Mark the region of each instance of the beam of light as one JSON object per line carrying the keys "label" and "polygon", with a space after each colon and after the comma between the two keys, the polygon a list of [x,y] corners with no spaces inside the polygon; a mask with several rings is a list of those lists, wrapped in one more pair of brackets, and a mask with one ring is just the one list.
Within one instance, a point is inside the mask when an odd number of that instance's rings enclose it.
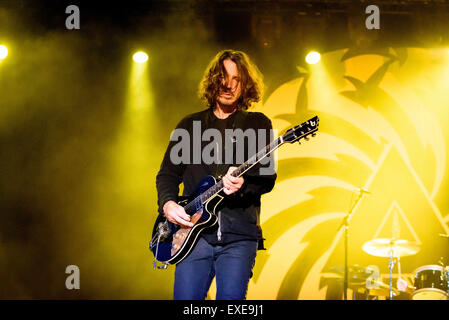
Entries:
{"label": "beam of light", "polygon": [[156,126],[152,122],[154,118],[153,98],[149,80],[149,65],[146,63],[132,63],[127,96],[125,107],[123,111],[122,122],[119,132],[119,138],[116,157],[117,162],[116,173],[119,175],[124,187],[123,195],[135,196],[144,190],[149,179],[142,179],[142,174],[148,170],[149,159],[151,159],[150,140],[152,133]]}
{"label": "beam of light", "polygon": [[[155,178],[158,168],[160,159],[154,156],[163,153],[158,148],[157,134],[159,126],[155,116],[154,100],[149,75],[151,64],[147,63],[141,64],[130,61],[130,73],[128,77],[121,80],[127,81],[127,88],[120,120],[117,129],[115,140],[109,150],[109,173],[107,179],[113,187],[114,192],[99,201],[100,210],[104,216],[108,216],[106,225],[100,219],[94,220],[91,226],[99,236],[98,245],[104,248],[104,260],[109,261],[141,261],[143,256],[142,245],[148,241],[151,228],[154,222],[153,217],[157,212],[157,200],[154,195]],[[141,272],[134,266],[124,263],[120,263],[112,269],[112,280],[122,279],[129,276],[133,279],[138,279],[139,273],[148,278],[145,282],[151,281],[151,272]],[[148,289],[137,282],[132,284],[135,295]],[[148,262],[152,258],[147,251]]]}
{"label": "beam of light", "polygon": [[144,63],[148,60],[148,56],[145,52],[141,51],[137,52],[133,55],[133,60],[137,63]]}
{"label": "beam of light", "polygon": [[[96,187],[99,191],[95,198],[92,217],[88,221],[88,228],[95,236],[95,251],[102,252],[101,257],[102,261],[119,261],[109,270],[108,283],[105,290],[119,286],[125,290],[111,295],[118,298],[125,296],[132,299],[141,299],[149,294],[154,297],[169,296],[168,290],[157,290],[164,287],[165,277],[155,277],[152,268],[152,255],[147,247],[157,212],[157,195],[155,191],[155,179],[166,144],[167,138],[161,144],[159,132],[162,126],[156,116],[159,111],[155,107],[154,91],[151,84],[150,75],[154,70],[151,61],[142,64],[131,61],[132,53],[125,57],[128,63],[126,76],[119,77],[119,87],[124,87],[122,106],[118,114],[119,118],[115,130],[110,136],[114,138],[107,147],[107,163],[105,163],[105,174],[96,178]],[[92,270],[97,270],[100,277],[103,272],[94,265]],[[123,279],[128,279],[126,288],[122,287]],[[151,283],[149,292],[147,283]]]}
{"label": "beam of light", "polygon": [[8,55],[8,50],[6,46],[2,45],[0,45],[0,60],[1,60],[5,59]]}
{"label": "beam of light", "polygon": [[308,64],[315,64],[319,62],[321,58],[321,54],[315,51],[312,51],[308,53],[305,59]]}

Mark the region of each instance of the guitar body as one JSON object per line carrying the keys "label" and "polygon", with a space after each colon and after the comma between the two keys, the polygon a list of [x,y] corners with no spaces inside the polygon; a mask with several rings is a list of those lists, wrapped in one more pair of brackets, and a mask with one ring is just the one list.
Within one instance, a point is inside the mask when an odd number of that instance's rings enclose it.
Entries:
{"label": "guitar body", "polygon": [[[153,253],[156,259],[161,262],[171,264],[176,264],[183,260],[192,250],[199,238],[201,232],[205,229],[215,225],[218,219],[215,213],[216,209],[224,197],[217,193],[216,195],[203,204],[202,208],[195,212],[186,211],[191,217],[191,222],[195,225],[191,228],[182,226],[170,222],[159,213],[154,226],[152,235],[153,239],[150,243],[150,249]],[[192,199],[206,190],[213,186],[216,182],[215,178],[211,176],[207,176],[200,182],[196,192],[191,198],[180,197],[178,204],[184,207]],[[157,244],[157,234],[160,233],[160,226],[166,227],[166,231],[162,239]]]}

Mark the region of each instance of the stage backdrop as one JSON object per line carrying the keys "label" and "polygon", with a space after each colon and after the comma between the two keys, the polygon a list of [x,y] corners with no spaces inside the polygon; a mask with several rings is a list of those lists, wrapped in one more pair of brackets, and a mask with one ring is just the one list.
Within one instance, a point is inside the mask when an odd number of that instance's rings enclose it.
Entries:
{"label": "stage backdrop", "polygon": [[[308,70],[298,66],[297,77],[277,87],[257,110],[265,113],[280,132],[315,115],[320,117],[319,131],[316,137],[302,143],[283,146],[277,152],[278,179],[274,190],[262,198],[261,223],[268,250],[259,252],[248,292],[248,299],[326,299],[327,279],[335,277],[335,268],[344,266],[344,238],[341,222],[358,196],[355,190],[362,187],[368,189],[370,194],[362,198],[355,210],[350,224],[349,239],[349,265],[367,267],[380,273],[377,279],[389,283],[388,258],[371,256],[362,250],[363,243],[376,238],[398,238],[419,243],[421,248],[418,254],[401,258],[401,274],[410,282],[415,269],[424,265],[437,264],[441,256],[447,260],[449,253],[447,239],[440,237],[438,233],[448,233],[449,214],[447,210],[448,164],[447,159],[448,131],[443,125],[449,123],[449,80],[449,51],[445,49],[425,49],[403,48],[372,52],[341,50],[324,54],[319,64],[310,66]],[[216,290],[213,286],[208,297],[213,298]],[[396,264],[392,278],[397,278],[398,269]]]}

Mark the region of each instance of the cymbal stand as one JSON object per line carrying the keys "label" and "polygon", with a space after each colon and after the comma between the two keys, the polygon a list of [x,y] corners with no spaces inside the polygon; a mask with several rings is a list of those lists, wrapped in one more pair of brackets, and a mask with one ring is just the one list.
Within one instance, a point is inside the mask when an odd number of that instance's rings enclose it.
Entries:
{"label": "cymbal stand", "polygon": [[390,292],[389,297],[391,301],[393,298],[393,292],[392,277],[392,273],[395,263],[393,256],[393,248],[390,249],[389,258],[389,262],[390,280]]}

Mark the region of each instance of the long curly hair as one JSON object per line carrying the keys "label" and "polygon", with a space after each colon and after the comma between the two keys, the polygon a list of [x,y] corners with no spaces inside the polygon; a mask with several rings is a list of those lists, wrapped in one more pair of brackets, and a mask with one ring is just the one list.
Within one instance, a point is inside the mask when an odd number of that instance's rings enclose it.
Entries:
{"label": "long curly hair", "polygon": [[222,86],[222,79],[226,77],[226,71],[223,64],[224,60],[229,59],[236,63],[239,72],[241,84],[241,95],[237,102],[237,109],[242,110],[246,110],[262,99],[263,93],[263,77],[256,65],[252,63],[248,55],[243,52],[234,50],[223,50],[216,55],[209,64],[200,83],[198,92],[200,99],[204,101],[209,107],[214,108],[216,100]]}

